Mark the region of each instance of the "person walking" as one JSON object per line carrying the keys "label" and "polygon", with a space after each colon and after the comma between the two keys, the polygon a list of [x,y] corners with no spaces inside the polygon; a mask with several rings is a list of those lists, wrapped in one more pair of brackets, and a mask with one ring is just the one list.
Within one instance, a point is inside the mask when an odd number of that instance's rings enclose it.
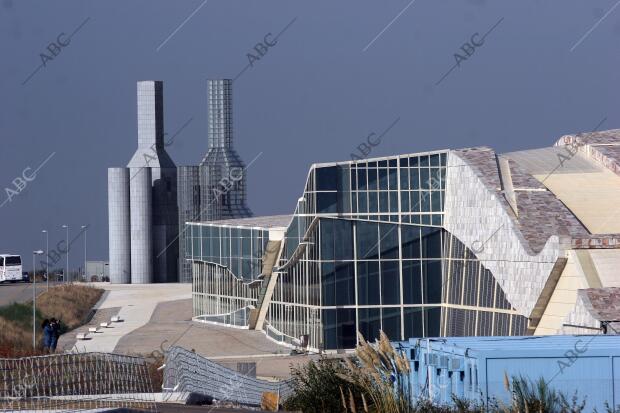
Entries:
{"label": "person walking", "polygon": [[59,322],[55,318],[51,318],[50,321],[51,332],[50,345],[49,345],[51,354],[52,352],[53,354],[56,350],[57,345],[59,336],[60,336],[60,327]]}
{"label": "person walking", "polygon": [[44,319],[41,326],[43,333],[43,350],[44,352],[48,352],[50,348],[53,331],[52,327],[50,326],[50,322],[48,319]]}

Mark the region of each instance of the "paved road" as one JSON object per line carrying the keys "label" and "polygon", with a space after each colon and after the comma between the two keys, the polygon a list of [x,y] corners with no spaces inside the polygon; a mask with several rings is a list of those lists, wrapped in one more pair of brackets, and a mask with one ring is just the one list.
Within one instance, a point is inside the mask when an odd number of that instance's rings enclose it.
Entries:
{"label": "paved road", "polygon": [[[8,305],[14,302],[26,302],[32,300],[32,283],[0,283],[0,306]],[[37,283],[36,286],[37,295],[45,291],[47,287],[45,283]],[[55,282],[50,282],[50,287],[58,283]]]}

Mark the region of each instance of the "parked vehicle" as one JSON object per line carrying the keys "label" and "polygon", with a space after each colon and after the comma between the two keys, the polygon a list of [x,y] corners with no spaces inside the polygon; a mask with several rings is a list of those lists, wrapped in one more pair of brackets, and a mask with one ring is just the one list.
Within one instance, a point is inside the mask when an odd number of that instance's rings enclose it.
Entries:
{"label": "parked vehicle", "polygon": [[22,269],[22,263],[20,255],[7,254],[0,254],[0,282],[15,282],[24,280]]}

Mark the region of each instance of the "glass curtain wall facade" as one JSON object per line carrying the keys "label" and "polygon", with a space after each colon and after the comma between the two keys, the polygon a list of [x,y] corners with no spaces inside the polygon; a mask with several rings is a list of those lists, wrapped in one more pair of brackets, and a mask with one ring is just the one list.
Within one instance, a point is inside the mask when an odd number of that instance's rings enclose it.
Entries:
{"label": "glass curtain wall facade", "polygon": [[264,328],[269,336],[293,344],[303,335],[307,335],[311,349],[337,350],[355,348],[357,331],[372,341],[382,329],[393,341],[424,336],[524,334],[527,320],[515,312],[492,275],[463,244],[442,228],[447,151],[313,166],[309,174],[303,196],[298,201],[294,216],[284,235],[284,244],[277,268],[278,279],[269,307]]}

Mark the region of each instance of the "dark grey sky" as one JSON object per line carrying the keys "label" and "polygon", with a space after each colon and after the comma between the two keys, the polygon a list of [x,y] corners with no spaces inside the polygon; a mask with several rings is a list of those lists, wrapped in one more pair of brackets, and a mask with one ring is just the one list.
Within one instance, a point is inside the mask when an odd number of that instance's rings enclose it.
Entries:
{"label": "dark grey sky", "polygon": [[[355,0],[273,1],[221,0],[131,1],[54,1],[0,0],[0,185],[5,188],[28,167],[27,176],[50,156],[54,154],[20,193],[7,202],[6,188],[0,195],[0,252],[19,252],[29,264],[32,250],[43,247],[42,228],[50,230],[50,246],[65,236],[61,224],[68,223],[74,236],[81,225],[88,224],[88,259],[107,259],[107,167],[126,165],[136,147],[136,80],[164,80],[165,132],[172,134],[191,118],[193,119],[167,150],[178,165],[198,163],[206,149],[206,78],[234,78],[248,63],[247,53],[269,33],[275,35],[296,18],[269,51],[234,82],[235,147],[247,163],[263,152],[248,170],[249,203],[256,215],[290,213],[302,189],[310,163],[345,160],[371,132],[379,133],[401,118],[369,156],[486,145],[501,152],[550,145],[563,134],[591,130],[606,116],[602,129],[620,128],[620,8],[616,0],[539,0],[383,1]],[[61,33],[70,34],[86,21],[67,46],[28,79],[41,63],[40,55]],[[476,41],[500,21],[479,47],[436,86],[436,82],[456,63],[454,55],[475,34]],[[71,267],[83,263],[83,240],[78,238],[71,252]]]}

